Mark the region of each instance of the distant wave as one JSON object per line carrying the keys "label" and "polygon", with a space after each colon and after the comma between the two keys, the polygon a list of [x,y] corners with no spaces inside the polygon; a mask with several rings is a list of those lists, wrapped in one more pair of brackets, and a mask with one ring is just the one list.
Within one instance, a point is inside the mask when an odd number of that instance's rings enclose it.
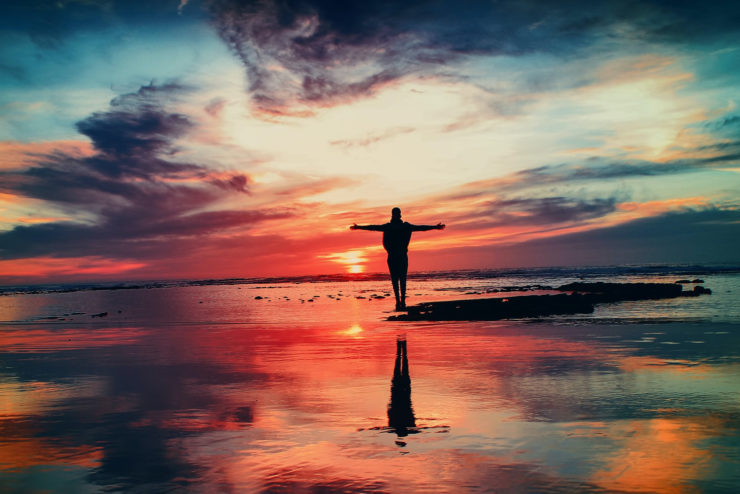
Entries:
{"label": "distant wave", "polygon": [[[425,281],[440,280],[460,280],[464,279],[479,280],[506,278],[519,278],[526,280],[559,279],[580,279],[655,276],[699,276],[740,273],[740,266],[716,265],[684,265],[648,264],[638,265],[572,267],[553,267],[457,270],[416,272],[409,273],[409,279]],[[56,293],[103,290],[149,289],[189,286],[263,284],[344,282],[361,281],[383,281],[388,279],[388,273],[363,273],[359,274],[334,274],[299,276],[265,277],[189,280],[130,281],[114,282],[20,285],[0,287],[0,295]]]}

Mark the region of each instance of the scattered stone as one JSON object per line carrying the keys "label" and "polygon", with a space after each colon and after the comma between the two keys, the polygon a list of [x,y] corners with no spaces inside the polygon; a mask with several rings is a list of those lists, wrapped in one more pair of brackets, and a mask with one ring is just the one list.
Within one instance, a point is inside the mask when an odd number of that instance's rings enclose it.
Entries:
{"label": "scattered stone", "polygon": [[261,296],[255,296],[255,298],[254,296],[255,300],[261,300],[264,298]]}
{"label": "scattered stone", "polygon": [[99,318],[106,317],[108,316],[108,312],[100,312],[102,313],[93,314],[89,317],[94,318]]}

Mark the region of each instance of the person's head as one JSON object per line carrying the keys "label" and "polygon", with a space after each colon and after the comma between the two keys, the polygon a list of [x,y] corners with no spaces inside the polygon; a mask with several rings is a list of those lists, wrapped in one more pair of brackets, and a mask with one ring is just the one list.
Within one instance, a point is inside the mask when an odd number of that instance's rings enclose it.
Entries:
{"label": "person's head", "polygon": [[392,210],[391,217],[392,220],[400,220],[401,218],[401,212],[400,208],[396,207],[395,206]]}

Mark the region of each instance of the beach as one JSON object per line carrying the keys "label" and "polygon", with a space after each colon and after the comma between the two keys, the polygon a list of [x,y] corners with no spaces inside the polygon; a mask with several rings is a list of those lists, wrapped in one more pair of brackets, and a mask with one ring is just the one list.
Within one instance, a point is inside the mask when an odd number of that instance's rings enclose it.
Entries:
{"label": "beach", "polygon": [[[180,283],[160,287],[9,294],[0,298],[0,464],[1,492],[729,492],[735,492],[740,484],[740,315],[735,305],[740,276],[733,272],[699,273],[712,295],[688,299],[640,301],[601,305],[591,314],[496,321],[417,322],[387,321],[394,314],[390,283],[381,279],[211,283]],[[491,277],[468,275],[416,277],[409,280],[409,304],[440,300],[548,292],[546,286],[580,279],[583,273],[536,273]],[[677,271],[590,273],[588,280],[672,282],[689,275]],[[405,361],[398,342],[405,341]]]}

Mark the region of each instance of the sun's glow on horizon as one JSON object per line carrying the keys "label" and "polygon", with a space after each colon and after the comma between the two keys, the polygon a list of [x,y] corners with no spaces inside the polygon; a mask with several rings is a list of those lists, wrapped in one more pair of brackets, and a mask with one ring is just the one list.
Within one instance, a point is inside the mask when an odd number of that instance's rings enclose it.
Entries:
{"label": "sun's glow on horizon", "polygon": [[365,266],[361,264],[355,264],[353,265],[348,265],[347,268],[348,273],[356,274],[364,272],[365,268]]}
{"label": "sun's glow on horizon", "polygon": [[316,256],[321,259],[326,259],[340,264],[344,266],[347,273],[354,274],[363,273],[366,267],[365,265],[368,261],[365,250],[351,250],[344,252]]}

